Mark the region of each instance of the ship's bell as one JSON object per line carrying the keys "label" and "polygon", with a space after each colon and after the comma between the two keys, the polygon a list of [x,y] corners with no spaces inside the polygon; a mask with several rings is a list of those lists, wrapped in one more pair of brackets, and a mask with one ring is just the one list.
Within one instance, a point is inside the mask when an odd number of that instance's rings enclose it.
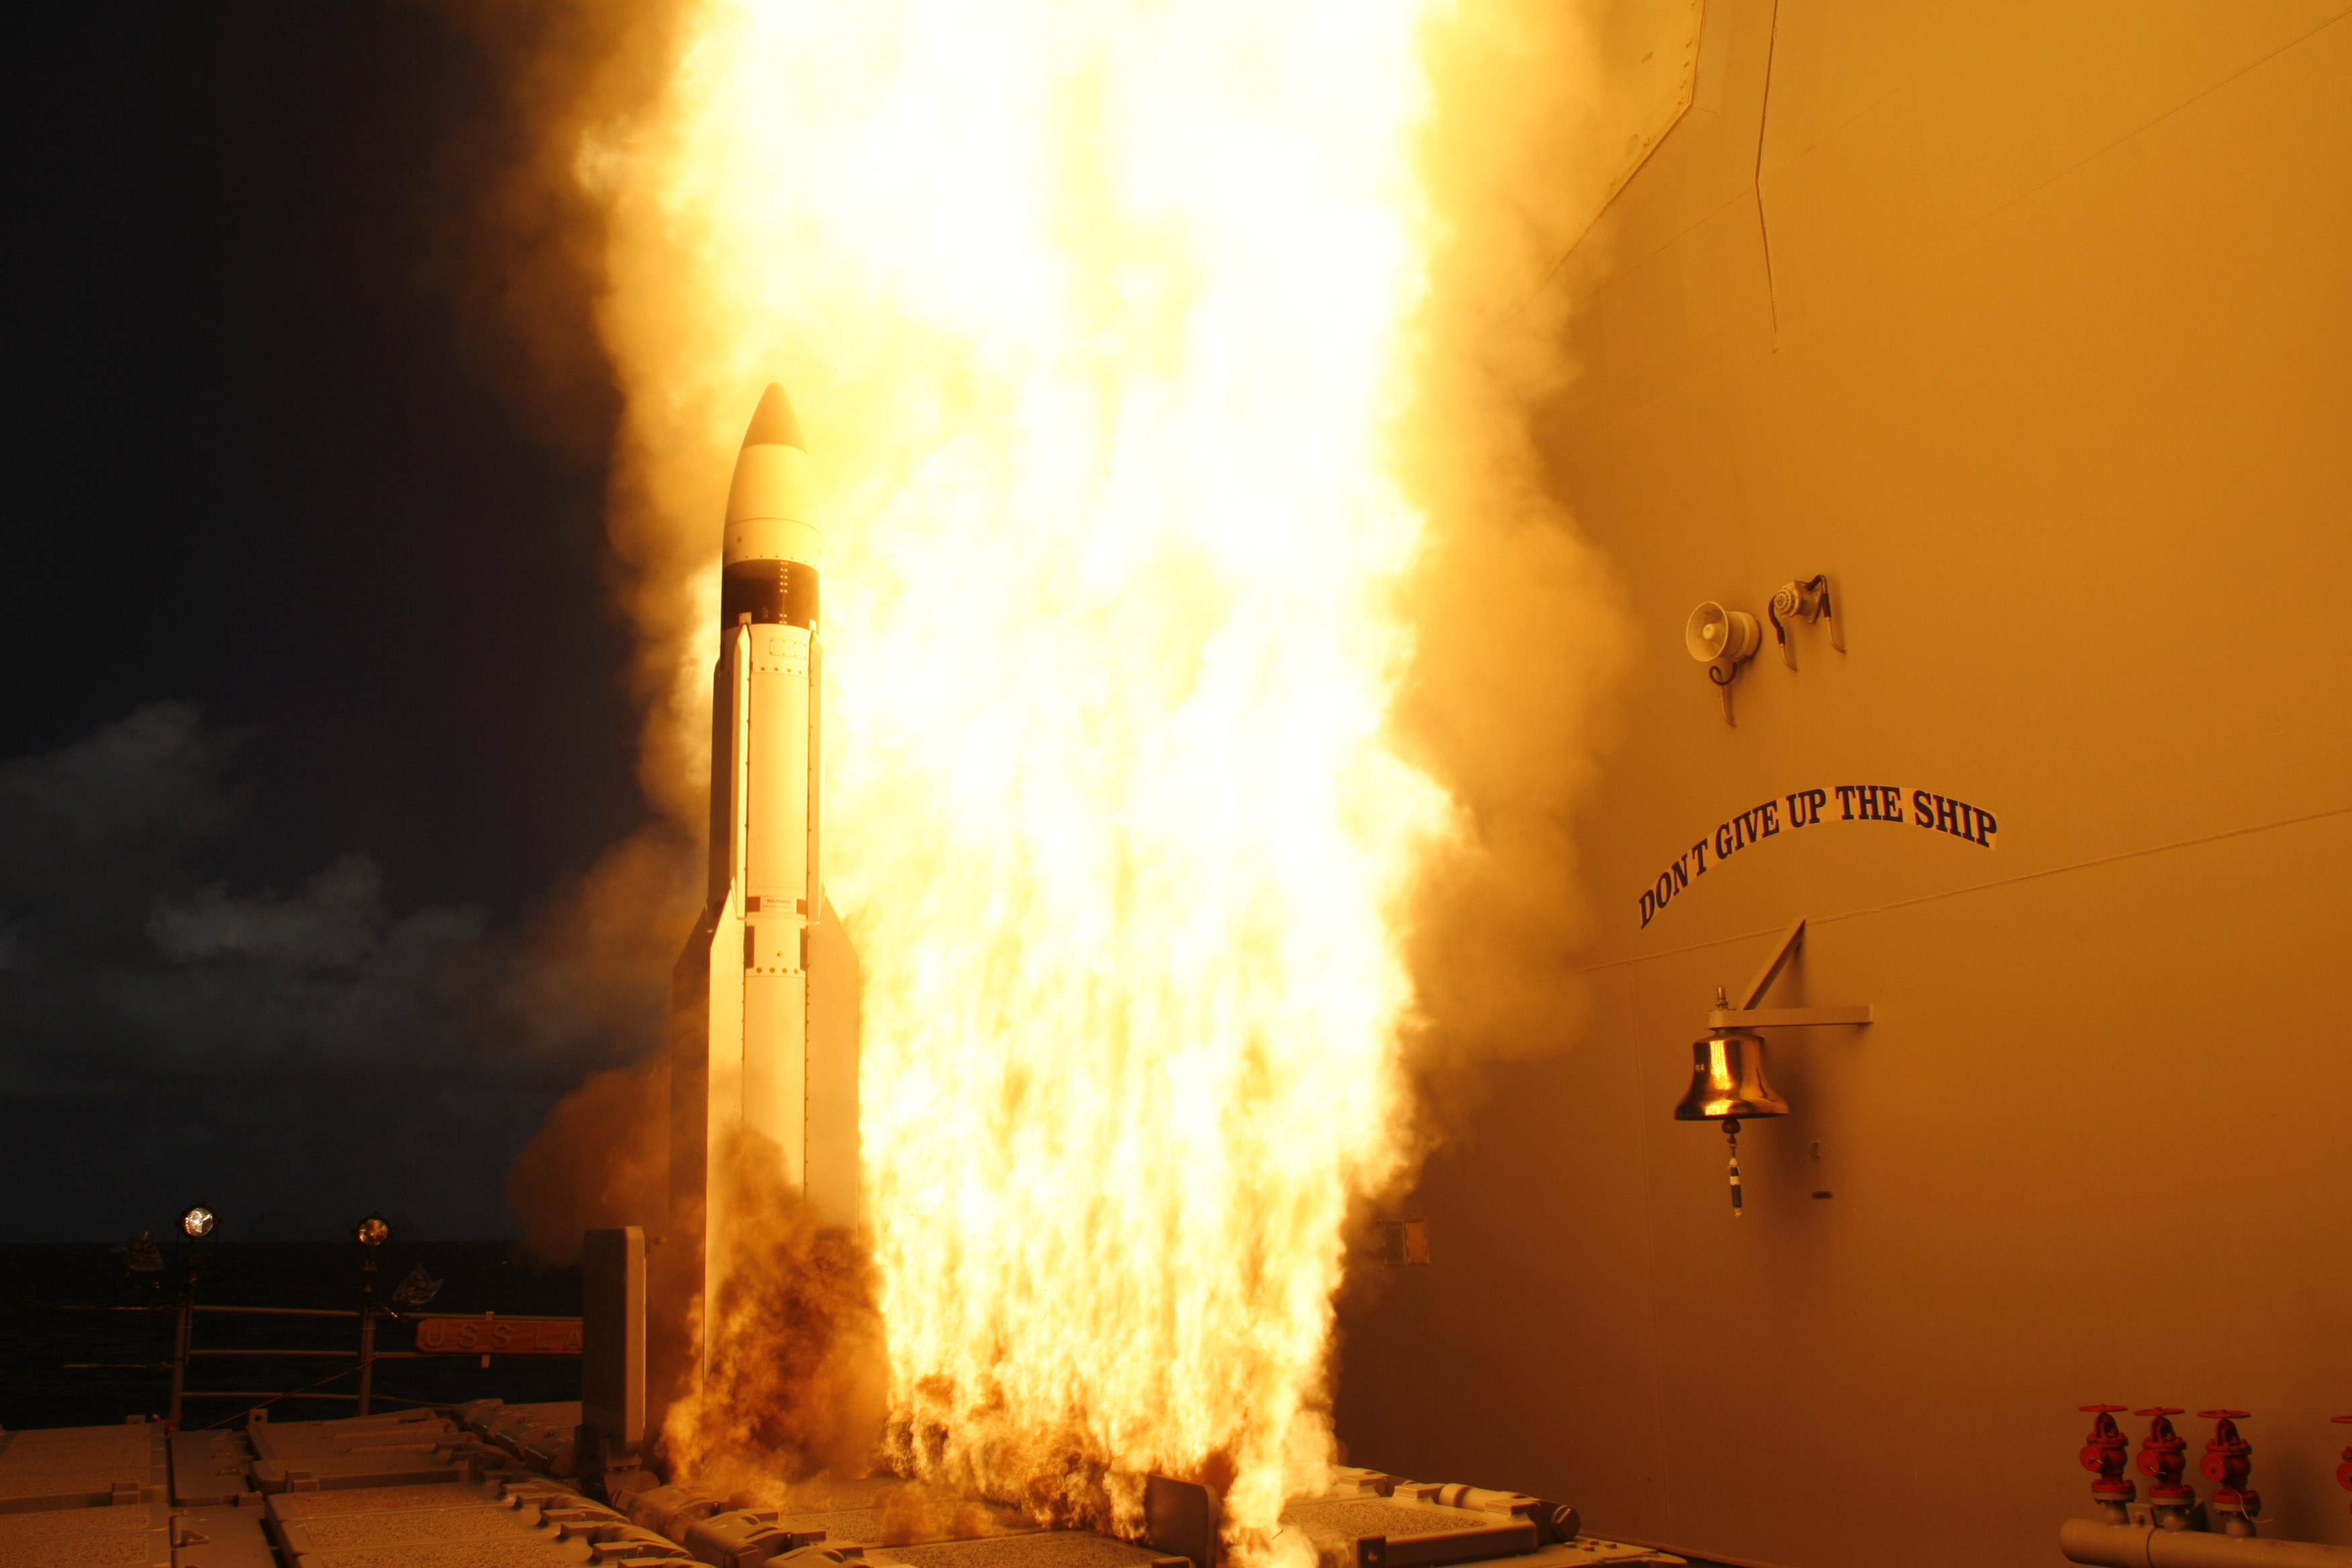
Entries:
{"label": "ship's bell", "polygon": [[1694,1067],[1690,1087],[1674,1113],[1678,1120],[1717,1120],[1789,1115],[1790,1106],[1769,1086],[1764,1072],[1764,1039],[1753,1032],[1727,1027],[1715,1029],[1694,1044]]}

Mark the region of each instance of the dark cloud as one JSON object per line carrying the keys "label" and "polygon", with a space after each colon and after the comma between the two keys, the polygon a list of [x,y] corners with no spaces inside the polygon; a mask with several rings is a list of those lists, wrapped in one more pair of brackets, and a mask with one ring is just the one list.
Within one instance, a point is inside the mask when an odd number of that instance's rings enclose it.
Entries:
{"label": "dark cloud", "polygon": [[593,256],[565,205],[528,212],[509,198],[532,122],[511,98],[506,62],[559,18],[541,6],[256,3],[44,8],[20,17],[0,67],[19,305],[0,321],[10,368],[0,452],[10,478],[10,565],[1,575],[0,827],[0,1237],[104,1238],[166,1223],[192,1193],[223,1208],[227,1234],[327,1232],[379,1205],[440,1234],[502,1234],[504,1168],[559,1093],[656,1037],[667,962],[691,920],[691,850],[642,824],[627,623],[609,603],[605,452],[619,403],[595,345]]}
{"label": "dark cloud", "polygon": [[[0,1110],[8,1123],[0,1155],[7,1189],[39,1200],[0,1207],[0,1238],[60,1239],[155,1226],[199,1194],[224,1212],[226,1236],[267,1213],[275,1230],[328,1233],[368,1208],[399,1206],[438,1235],[500,1235],[509,1228],[499,1196],[504,1169],[553,1100],[589,1070],[640,1050],[659,1019],[659,973],[646,955],[583,942],[561,918],[525,939],[496,936],[478,910],[392,907],[378,864],[362,853],[337,858],[292,891],[236,887],[202,873],[205,851],[253,829],[231,772],[236,739],[206,728],[192,707],[156,703],[57,752],[0,763]],[[628,864],[636,887],[659,903],[658,868],[682,858],[640,846]],[[591,997],[593,1005],[549,1008],[539,998]]]}

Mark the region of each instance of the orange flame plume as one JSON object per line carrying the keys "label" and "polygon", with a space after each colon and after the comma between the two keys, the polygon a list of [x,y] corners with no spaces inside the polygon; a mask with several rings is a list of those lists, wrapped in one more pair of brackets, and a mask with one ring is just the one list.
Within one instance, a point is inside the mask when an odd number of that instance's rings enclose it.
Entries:
{"label": "orange flame plume", "polygon": [[1409,341],[1437,233],[1412,160],[1432,98],[1416,44],[1434,1],[791,5],[780,0],[699,0],[684,10],[675,66],[648,109],[588,133],[575,172],[606,214],[610,287],[600,321],[628,397],[622,524],[665,675],[649,740],[649,780],[682,821],[696,818],[719,497],[750,401],[771,377],[790,387],[826,490],[827,880],[864,963],[866,1196],[887,1347],[893,1457],[921,1479],[1132,1531],[1146,1471],[1200,1476],[1224,1490],[1229,1538],[1254,1560],[1285,1556],[1276,1522],[1286,1496],[1318,1487],[1332,1449],[1323,1387],[1347,1206],[1402,1170],[1409,1142],[1399,1046],[1411,1005],[1399,911],[1415,867],[1456,825],[1449,794],[1389,741],[1426,521],[1392,477],[1396,421],[1412,402]]}

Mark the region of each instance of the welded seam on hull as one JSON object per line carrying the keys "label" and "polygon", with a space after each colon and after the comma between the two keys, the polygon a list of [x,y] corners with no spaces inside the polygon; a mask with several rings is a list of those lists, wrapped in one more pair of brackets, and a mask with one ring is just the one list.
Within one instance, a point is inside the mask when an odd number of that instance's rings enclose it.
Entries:
{"label": "welded seam on hull", "polygon": [[1768,32],[1768,50],[1759,112],[1758,145],[1751,184],[1755,191],[1768,292],[1768,305],[1773,350],[1777,352],[1779,342],[1777,291],[1770,249],[1769,221],[1761,180],[1769,125],[1769,100],[1777,43],[1778,0],[1774,0]]}

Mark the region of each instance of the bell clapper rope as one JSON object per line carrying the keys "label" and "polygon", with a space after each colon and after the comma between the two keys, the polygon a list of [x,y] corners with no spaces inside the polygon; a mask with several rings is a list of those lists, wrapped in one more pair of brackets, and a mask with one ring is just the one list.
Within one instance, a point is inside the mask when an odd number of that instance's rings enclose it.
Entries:
{"label": "bell clapper rope", "polygon": [[1743,1194],[1737,1141],[1739,1123],[1738,1118],[1725,1118],[1724,1122],[1729,1154],[1729,1183],[1731,1204],[1735,1217],[1744,1217]]}
{"label": "bell clapper rope", "polygon": [[[1737,1139],[1739,1122],[1736,1117],[1727,1117],[1723,1123],[1727,1137],[1728,1155],[1728,1178],[1732,1208],[1735,1217],[1744,1217],[1744,1197],[1738,1162]],[[1728,1005],[1723,987],[1717,987],[1716,1003],[1718,1009]]]}

